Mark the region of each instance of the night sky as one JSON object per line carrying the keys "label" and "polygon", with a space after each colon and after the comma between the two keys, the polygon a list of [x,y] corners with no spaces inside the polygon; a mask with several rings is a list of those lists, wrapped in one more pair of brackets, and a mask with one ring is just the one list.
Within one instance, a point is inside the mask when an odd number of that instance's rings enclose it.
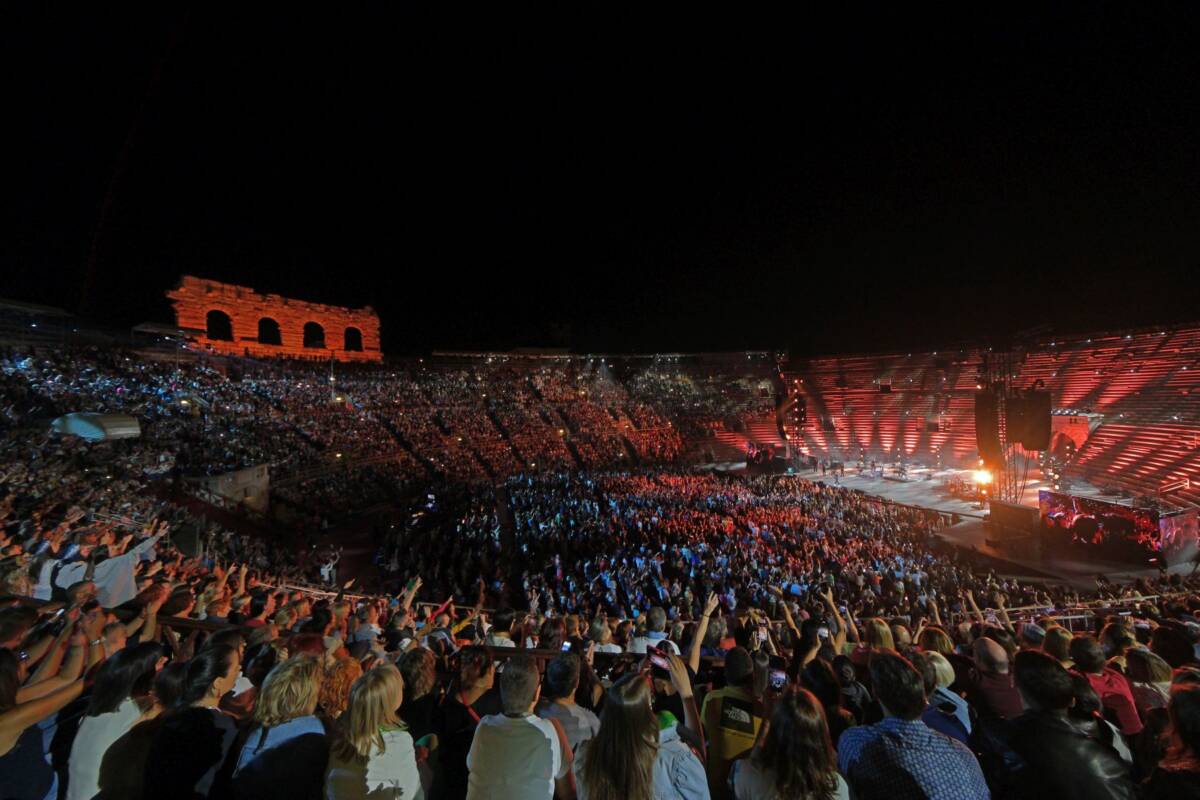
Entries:
{"label": "night sky", "polygon": [[787,348],[799,353],[881,350],[999,336],[1047,322],[1062,332],[1200,319],[1200,27],[1189,5],[1095,3],[1022,13],[1010,4],[915,19],[906,4],[864,6],[844,18],[690,20],[599,8],[576,17],[472,17],[465,8],[439,18],[414,11],[287,7],[275,14],[222,9],[59,12],[31,3],[0,20],[7,140],[0,225],[1,296],[60,305],[114,326],[171,319],[162,294],[184,272],[338,305],[374,305],[382,317],[386,352],[566,344],[581,352]]}

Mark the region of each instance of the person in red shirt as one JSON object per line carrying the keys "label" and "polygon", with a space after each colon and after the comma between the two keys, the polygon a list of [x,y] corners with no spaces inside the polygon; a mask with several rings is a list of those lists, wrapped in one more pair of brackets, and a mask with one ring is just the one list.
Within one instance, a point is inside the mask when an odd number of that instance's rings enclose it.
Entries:
{"label": "person in red shirt", "polygon": [[1070,655],[1076,666],[1087,678],[1093,689],[1100,698],[1106,712],[1111,711],[1121,732],[1128,737],[1138,734],[1144,728],[1134,702],[1130,685],[1124,675],[1106,666],[1103,650],[1099,642],[1093,636],[1075,636],[1070,643]]}

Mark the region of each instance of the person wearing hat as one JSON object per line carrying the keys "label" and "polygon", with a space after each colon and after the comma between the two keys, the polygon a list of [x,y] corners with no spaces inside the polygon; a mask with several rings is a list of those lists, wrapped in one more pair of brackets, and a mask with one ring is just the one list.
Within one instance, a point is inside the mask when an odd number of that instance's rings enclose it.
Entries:
{"label": "person wearing hat", "polygon": [[1025,623],[1021,627],[1018,639],[1019,650],[1040,650],[1044,641],[1046,633],[1045,629],[1035,623]]}
{"label": "person wearing hat", "polygon": [[714,798],[728,797],[728,776],[733,761],[752,750],[763,722],[764,710],[761,700],[754,692],[754,662],[748,650],[739,646],[731,649],[726,655],[724,665],[725,687],[708,693],[705,697],[701,714],[709,740],[707,769],[710,792]]}

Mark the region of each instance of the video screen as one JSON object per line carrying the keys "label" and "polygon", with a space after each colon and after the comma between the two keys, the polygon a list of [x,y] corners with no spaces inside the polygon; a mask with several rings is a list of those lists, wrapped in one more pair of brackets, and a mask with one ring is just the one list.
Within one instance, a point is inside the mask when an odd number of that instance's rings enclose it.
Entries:
{"label": "video screen", "polygon": [[1162,557],[1162,543],[1158,511],[1137,508],[1092,498],[1084,498],[1042,489],[1039,493],[1039,506],[1044,544],[1049,551],[1065,555],[1122,563],[1157,564]]}
{"label": "video screen", "polygon": [[1193,563],[1200,559],[1200,511],[1195,508],[1161,517],[1160,522],[1162,549],[1168,567],[1182,564]]}

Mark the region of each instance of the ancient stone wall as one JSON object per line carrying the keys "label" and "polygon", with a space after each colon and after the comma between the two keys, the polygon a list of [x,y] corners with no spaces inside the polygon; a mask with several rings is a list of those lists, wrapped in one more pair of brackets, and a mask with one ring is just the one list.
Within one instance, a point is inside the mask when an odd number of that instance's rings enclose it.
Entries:
{"label": "ancient stone wall", "polygon": [[334,358],[341,361],[382,361],[378,316],[371,307],[352,309],[291,299],[274,294],[264,295],[249,288],[183,275],[178,286],[166,293],[174,306],[177,327],[205,332],[196,339],[200,346],[224,353],[262,357],[284,357],[318,359]]}

